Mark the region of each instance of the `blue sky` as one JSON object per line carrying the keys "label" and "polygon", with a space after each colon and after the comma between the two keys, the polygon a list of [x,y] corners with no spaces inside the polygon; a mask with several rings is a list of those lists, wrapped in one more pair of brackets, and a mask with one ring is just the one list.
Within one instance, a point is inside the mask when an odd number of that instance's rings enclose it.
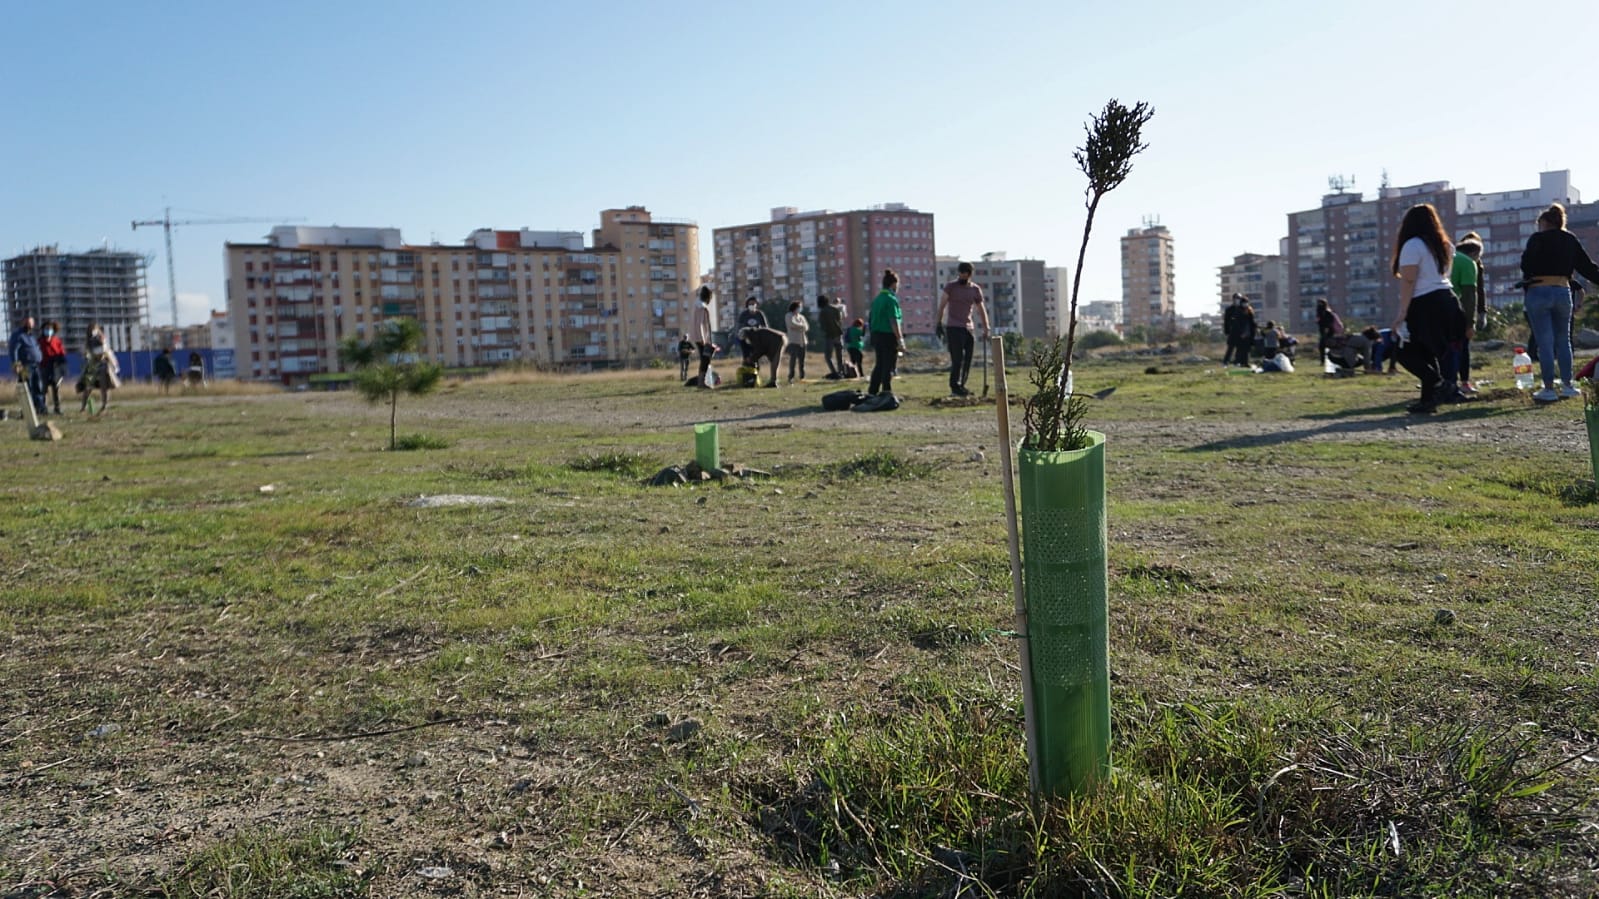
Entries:
{"label": "blue sky", "polygon": [[[1355,176],[1357,190],[1374,191],[1384,169],[1396,186],[1441,179],[1477,192],[1536,187],[1538,171],[1568,168],[1587,199],[1599,198],[1599,126],[1589,109],[1593,86],[1564,67],[1551,44],[1570,43],[1573,72],[1592,56],[1579,48],[1599,30],[1599,8],[1585,0],[1547,0],[1534,4],[1264,3],[899,2],[703,3],[414,2],[129,3],[0,1],[7,41],[0,62],[8,124],[0,138],[0,254],[48,243],[85,250],[103,242],[156,255],[150,274],[154,321],[169,319],[160,229],[130,231],[132,218],[232,216],[303,217],[308,223],[399,227],[410,242],[459,241],[475,226],[592,229],[602,208],[633,204],[701,224],[704,268],[710,268],[710,229],[766,219],[772,206],[847,209],[894,201],[936,213],[938,252],[971,257],[990,250],[1072,265],[1083,221],[1082,178],[1071,159],[1085,120],[1109,98],[1149,101],[1157,111],[1130,180],[1102,205],[1084,279],[1083,299],[1120,299],[1118,236],[1151,215],[1174,233],[1179,310],[1189,314],[1214,307],[1217,267],[1243,251],[1274,252],[1287,212],[1316,206],[1331,174]],[[223,306],[222,242],[257,240],[269,225],[180,228],[174,241],[184,322]]]}

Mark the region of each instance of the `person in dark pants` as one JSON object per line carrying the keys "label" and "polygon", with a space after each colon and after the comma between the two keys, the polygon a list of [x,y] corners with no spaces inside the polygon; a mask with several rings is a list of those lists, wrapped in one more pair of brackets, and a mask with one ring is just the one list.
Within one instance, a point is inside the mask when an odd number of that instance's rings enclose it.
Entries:
{"label": "person in dark pants", "polygon": [[843,310],[840,303],[820,294],[817,299],[818,316],[822,332],[823,340],[824,358],[828,367],[830,376],[841,379],[844,375],[844,337]]}
{"label": "person in dark pants", "polygon": [[1439,404],[1458,401],[1461,396],[1456,385],[1444,383],[1444,360],[1453,342],[1463,336],[1464,319],[1449,279],[1454,253],[1435,208],[1428,203],[1410,207],[1404,217],[1395,242],[1392,271],[1401,281],[1399,310],[1392,328],[1403,335],[1402,328],[1408,328],[1409,338],[1399,346],[1398,361],[1421,381],[1420,400],[1406,409],[1413,414],[1432,414]]}
{"label": "person in dark pants", "polygon": [[680,380],[687,380],[690,363],[696,354],[696,348],[694,342],[690,339],[688,334],[684,333],[678,345],[678,350],[680,361]]}
{"label": "person in dark pants", "polygon": [[39,343],[42,355],[41,372],[43,394],[50,400],[55,415],[61,415],[60,400],[60,386],[67,373],[67,354],[62,340],[59,322],[52,320],[45,323]]}
{"label": "person in dark pants", "polygon": [[897,366],[898,354],[904,350],[901,307],[896,293],[899,283],[898,275],[891,269],[886,269],[882,278],[882,289],[872,302],[868,317],[868,327],[876,357],[868,392],[870,396],[883,392],[892,392],[892,380]]}
{"label": "person in dark pants", "polygon": [[1330,307],[1326,299],[1317,299],[1316,315],[1319,337],[1318,343],[1319,363],[1325,363],[1328,349],[1335,337],[1344,332],[1344,327],[1339,317]]}
{"label": "person in dark pants", "polygon": [[861,377],[864,372],[864,366],[863,353],[866,339],[865,320],[857,317],[845,334],[844,342],[849,352],[850,364],[853,369],[853,374],[848,376],[855,378]]}
{"label": "person in dark pants", "polygon": [[[949,383],[952,396],[969,396],[971,392],[965,386],[974,356],[973,311],[977,312],[984,328],[984,339],[988,338],[989,324],[982,288],[971,281],[974,269],[970,263],[961,262],[958,267],[958,280],[944,285],[935,316],[937,337],[947,343],[950,359]],[[945,317],[946,308],[948,312],[947,323]]]}
{"label": "person in dark pants", "polygon": [[1484,298],[1485,276],[1481,260],[1483,245],[1479,234],[1470,231],[1459,240],[1451,267],[1450,280],[1459,299],[1462,312],[1466,319],[1466,331],[1458,346],[1453,348],[1454,378],[1462,392],[1475,393],[1475,386],[1470,375],[1471,369],[1470,343],[1477,328],[1485,324],[1486,307]]}
{"label": "person in dark pants", "polygon": [[788,338],[785,332],[763,327],[740,330],[740,340],[747,349],[744,366],[755,369],[763,359],[768,361],[768,379],[764,386],[768,388],[776,388],[779,361],[783,356],[788,345]]}
{"label": "person in dark pants", "polygon": [[[161,394],[165,395],[170,393],[170,388],[177,379],[177,374],[171,348],[167,347],[163,349],[152,365],[152,373],[159,386]],[[686,362],[685,360],[683,378],[686,379]]]}
{"label": "person in dark pants", "polygon": [[1235,347],[1233,359],[1235,365],[1246,367],[1250,365],[1249,359],[1258,330],[1258,326],[1252,305],[1246,300],[1240,304],[1232,337]]}
{"label": "person in dark pants", "polygon": [[11,363],[19,381],[25,383],[29,398],[38,414],[46,414],[41,366],[43,359],[42,352],[34,332],[35,321],[31,316],[24,318],[10,336],[8,346]]}
{"label": "person in dark pants", "polygon": [[1224,366],[1231,364],[1238,358],[1238,344],[1235,334],[1243,305],[1246,301],[1246,297],[1240,293],[1233,293],[1231,304],[1224,310],[1222,326],[1224,340],[1226,345],[1222,362]]}
{"label": "person in dark pants", "polygon": [[711,314],[712,289],[707,285],[703,285],[698,292],[699,303],[693,311],[689,336],[699,350],[699,365],[697,383],[700,388],[712,388],[714,384],[709,377],[712,360],[715,354],[716,348],[712,342],[713,324]]}

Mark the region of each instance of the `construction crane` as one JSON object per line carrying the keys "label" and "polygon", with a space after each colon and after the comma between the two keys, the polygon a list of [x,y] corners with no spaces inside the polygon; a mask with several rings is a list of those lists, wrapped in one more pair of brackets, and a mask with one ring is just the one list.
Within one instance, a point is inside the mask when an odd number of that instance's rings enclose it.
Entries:
{"label": "construction crane", "polygon": [[166,257],[172,318],[173,328],[179,327],[178,315],[178,305],[173,257],[172,236],[173,228],[178,226],[282,223],[304,221],[299,218],[226,218],[183,220],[175,221],[171,218],[172,207],[165,207],[163,219],[153,220],[132,220],[132,229],[136,231],[140,227],[160,226],[164,229]]}

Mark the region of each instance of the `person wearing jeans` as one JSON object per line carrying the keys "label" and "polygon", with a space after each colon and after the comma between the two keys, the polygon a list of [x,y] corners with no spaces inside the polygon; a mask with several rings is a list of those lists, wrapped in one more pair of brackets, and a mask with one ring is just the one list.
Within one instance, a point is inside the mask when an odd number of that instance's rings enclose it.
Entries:
{"label": "person wearing jeans", "polygon": [[[970,281],[975,270],[969,262],[961,262],[958,267],[958,279],[944,286],[935,316],[937,336],[946,341],[950,357],[949,383],[951,394],[957,396],[968,396],[971,392],[965,387],[974,355],[973,312],[976,311],[983,324],[985,340],[988,336],[989,324],[982,288]],[[945,317],[946,308],[948,312],[947,323]]]}
{"label": "person wearing jeans", "polygon": [[[1529,238],[1520,263],[1526,285],[1525,310],[1538,350],[1537,356],[1543,387],[1531,396],[1537,402],[1552,402],[1561,398],[1581,396],[1572,380],[1572,352],[1570,336],[1573,309],[1571,279],[1575,273],[1599,283],[1599,269],[1588,255],[1575,235],[1565,229],[1567,212],[1560,203],[1550,205],[1538,218],[1536,231]],[[1561,385],[1557,390],[1554,377],[1558,369]]]}

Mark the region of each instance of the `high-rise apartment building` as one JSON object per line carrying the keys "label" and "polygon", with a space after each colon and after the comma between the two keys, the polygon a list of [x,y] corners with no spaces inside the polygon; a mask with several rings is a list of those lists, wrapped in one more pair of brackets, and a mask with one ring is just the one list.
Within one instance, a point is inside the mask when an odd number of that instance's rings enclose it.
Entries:
{"label": "high-rise apartment building", "polygon": [[1482,237],[1484,244],[1483,262],[1488,290],[1487,299],[1491,306],[1523,301],[1523,292],[1513,286],[1521,278],[1520,258],[1528,237],[1535,232],[1537,216],[1552,203],[1558,202],[1568,207],[1568,228],[1578,235],[1590,252],[1594,253],[1594,239],[1599,236],[1599,204],[1581,204],[1581,193],[1572,184],[1569,170],[1540,173],[1539,187],[1513,191],[1465,195],[1463,208],[1459,212],[1457,230],[1449,234],[1456,241],[1465,233],[1475,231]]}
{"label": "high-rise apartment building", "polygon": [[343,370],[336,349],[345,337],[367,335],[382,321],[399,316],[416,319],[423,329],[423,356],[451,368],[522,361],[553,366],[619,366],[674,354],[676,342],[687,322],[698,262],[696,226],[683,222],[654,222],[642,207],[604,211],[594,247],[586,246],[581,232],[479,229],[459,245],[407,245],[396,228],[276,227],[265,244],[227,244],[228,298],[239,377],[296,382]]}
{"label": "high-rise apartment building", "polygon": [[1172,234],[1162,225],[1150,224],[1141,229],[1131,229],[1121,239],[1124,331],[1141,327],[1148,339],[1167,339],[1175,334],[1175,272]]}
{"label": "high-rise apartment building", "polygon": [[1287,249],[1288,273],[1288,330],[1315,333],[1316,300],[1327,299],[1348,325],[1359,323],[1382,325],[1391,322],[1398,309],[1398,283],[1391,271],[1393,242],[1404,214],[1414,204],[1429,203],[1437,208],[1447,234],[1456,234],[1458,211],[1464,202],[1464,191],[1441,181],[1403,187],[1381,187],[1377,199],[1365,200],[1362,194],[1339,191],[1323,196],[1320,209],[1289,213]]}
{"label": "high-rise apartment building", "polygon": [[82,341],[92,323],[100,324],[114,348],[121,350],[141,348],[147,301],[146,280],[147,261],[142,254],[104,249],[78,253],[61,253],[56,246],[43,246],[4,261],[5,305],[11,323],[30,315],[40,322],[55,320],[61,323],[63,337],[69,346]]}
{"label": "high-rise apartment building", "polygon": [[716,228],[714,238],[717,287],[725,306],[752,296],[763,302],[774,300],[800,300],[809,308],[819,294],[842,300],[847,318],[864,317],[872,299],[880,289],[883,270],[891,268],[899,274],[903,327],[906,334],[932,334],[939,287],[934,252],[934,216],[891,202],[868,210],[802,212],[792,207],[774,208],[769,222]]}
{"label": "high-rise apartment building", "polygon": [[1234,293],[1243,294],[1249,301],[1260,321],[1290,322],[1293,318],[1288,302],[1288,260],[1282,255],[1269,255],[1246,253],[1235,257],[1231,264],[1218,267],[1220,306],[1223,310],[1231,304]]}
{"label": "high-rise apartment building", "polygon": [[[1031,338],[1041,338],[1052,336],[1046,323],[1047,314],[1046,267],[1041,260],[1009,260],[1004,252],[988,252],[975,261],[967,260],[974,266],[972,281],[983,289],[991,329],[997,334],[1012,333]],[[941,294],[942,286],[958,279],[959,257],[939,256],[937,260],[937,280]]]}
{"label": "high-rise apartment building", "polygon": [[[1072,270],[1066,267],[1045,267],[1044,272],[1044,314],[1045,336],[1051,338],[1067,334],[1070,322],[1070,293]],[[1080,319],[1082,310],[1078,310]]]}
{"label": "high-rise apartment building", "polygon": [[602,211],[600,228],[594,232],[594,247],[613,249],[621,252],[619,309],[625,353],[632,359],[674,353],[677,342],[688,329],[700,279],[699,233],[697,225],[689,221],[654,218],[643,206]]}

